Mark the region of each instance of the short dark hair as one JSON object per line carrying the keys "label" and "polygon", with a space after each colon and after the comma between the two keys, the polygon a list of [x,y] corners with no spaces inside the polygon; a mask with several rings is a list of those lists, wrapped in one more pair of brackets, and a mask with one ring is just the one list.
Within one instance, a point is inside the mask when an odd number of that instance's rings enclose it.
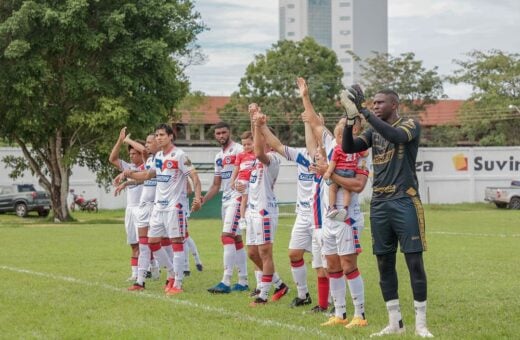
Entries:
{"label": "short dark hair", "polygon": [[390,96],[394,101],[395,102],[399,104],[399,95],[393,90],[386,88],[388,89],[383,89],[378,91],[377,94],[382,94]]}
{"label": "short dark hair", "polygon": [[253,135],[251,131],[248,130],[248,131],[243,132],[241,136],[241,139],[253,139]]}
{"label": "short dark hair", "polygon": [[215,123],[214,129],[223,128],[228,128],[226,129],[230,130],[230,126],[227,122],[221,121],[216,124]]}
{"label": "short dark hair", "polygon": [[163,129],[168,135],[172,135],[174,134],[173,129],[169,124],[162,123],[158,125],[157,125],[155,129],[155,131]]}

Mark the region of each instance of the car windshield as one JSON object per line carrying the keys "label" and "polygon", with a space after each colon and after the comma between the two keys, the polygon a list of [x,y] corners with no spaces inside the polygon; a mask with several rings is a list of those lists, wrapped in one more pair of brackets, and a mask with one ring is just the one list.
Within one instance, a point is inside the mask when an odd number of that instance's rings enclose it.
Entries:
{"label": "car windshield", "polygon": [[31,192],[36,190],[32,184],[26,184],[24,185],[18,185],[18,191],[21,192]]}

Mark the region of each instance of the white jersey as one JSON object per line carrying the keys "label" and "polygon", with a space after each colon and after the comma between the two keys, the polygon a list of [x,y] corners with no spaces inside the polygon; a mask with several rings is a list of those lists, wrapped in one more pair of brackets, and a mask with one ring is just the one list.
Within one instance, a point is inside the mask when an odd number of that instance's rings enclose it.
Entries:
{"label": "white jersey", "polygon": [[[126,187],[127,195],[127,207],[134,207],[139,206],[141,194],[142,194],[143,185],[140,184],[136,185],[130,185]],[[128,163],[123,160],[120,160],[120,169],[123,170],[141,171],[144,169],[144,165],[137,166],[133,163]]]}
{"label": "white jersey", "polygon": [[154,209],[160,211],[179,209],[187,210],[185,206],[187,201],[186,195],[187,181],[187,177],[194,168],[190,160],[184,151],[174,146],[167,152],[159,151],[155,156],[155,168],[157,184],[156,192],[155,205]]}
{"label": "white jersey", "polygon": [[249,184],[248,203],[248,207],[252,210],[259,212],[264,209],[276,207],[276,197],[274,193],[274,185],[278,176],[281,160],[280,156],[276,153],[270,151],[267,155],[270,161],[269,165],[265,165],[257,159],[253,167]]}
{"label": "white jersey", "polygon": [[[144,181],[141,195],[140,200],[140,204],[154,202],[155,198],[157,182],[156,178],[152,178],[152,179]],[[155,162],[155,157],[156,156],[152,155],[148,157],[143,169],[148,170],[154,168]]]}
{"label": "white jersey", "polygon": [[235,142],[231,141],[229,145],[218,153],[215,158],[215,168],[214,175],[220,177],[221,177],[221,190],[223,191],[222,200],[223,202],[240,196],[241,194],[231,188],[231,179],[234,168],[236,158],[237,154],[241,153],[243,150],[243,146]]}
{"label": "white jersey", "polygon": [[307,148],[296,148],[285,146],[285,156],[287,160],[297,162],[297,193],[296,208],[295,212],[298,214],[311,214],[312,194],[315,175],[308,170],[311,163],[310,156],[306,149]]}
{"label": "white jersey", "polygon": [[[359,197],[358,193],[351,192],[351,200],[350,204],[348,208],[348,216],[354,220],[356,224],[364,224],[364,217],[361,211],[359,201]],[[322,142],[325,148],[327,155],[329,161],[331,157],[333,150],[336,145],[335,138],[328,131],[324,131],[323,135]],[[343,197],[344,189],[338,191],[336,197],[336,206],[343,206]],[[329,192],[328,187],[330,186],[325,183],[324,187],[326,187],[326,194],[323,198],[322,206],[328,207],[329,197],[328,199]],[[367,157],[360,157],[358,163],[358,168],[368,171],[365,165],[367,161]],[[326,208],[322,212],[327,212]]]}

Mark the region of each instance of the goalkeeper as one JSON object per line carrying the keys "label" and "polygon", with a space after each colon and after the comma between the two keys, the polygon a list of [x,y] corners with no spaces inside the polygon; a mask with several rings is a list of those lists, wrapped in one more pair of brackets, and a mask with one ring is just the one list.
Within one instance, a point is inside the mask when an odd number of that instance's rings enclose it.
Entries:
{"label": "goalkeeper", "polygon": [[[398,113],[399,99],[397,92],[386,89],[375,94],[373,101],[373,113],[363,107],[364,97],[362,90],[357,84],[341,93],[341,102],[347,113],[347,127],[343,130],[342,150],[347,153],[356,153],[372,147],[374,177],[370,213],[371,229],[373,241],[373,251],[377,258],[380,280],[380,286],[389,316],[389,324],[374,336],[404,333],[404,328],[400,310],[398,292],[398,279],[396,269],[396,255],[398,243],[404,255],[410,275],[416,317],[415,334],[421,337],[434,337],[427,329],[426,318],[427,283],[422,254],[426,249],[424,213],[418,191],[418,183],[415,168],[420,136],[420,124],[414,120],[401,118]],[[360,112],[371,126],[357,138],[353,138],[352,127]]]}

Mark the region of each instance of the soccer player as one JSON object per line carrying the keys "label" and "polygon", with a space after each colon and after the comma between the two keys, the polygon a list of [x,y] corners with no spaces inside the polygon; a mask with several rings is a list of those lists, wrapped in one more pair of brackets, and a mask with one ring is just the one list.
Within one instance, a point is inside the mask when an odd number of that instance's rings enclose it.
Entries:
{"label": "soccer player", "polygon": [[244,151],[237,155],[234,168],[231,179],[231,183],[232,189],[235,189],[235,181],[239,181],[246,186],[245,190],[241,197],[240,214],[239,226],[241,230],[245,230],[247,228],[245,218],[245,214],[247,202],[247,189],[250,178],[253,165],[256,159],[256,157],[253,151],[253,136],[251,131],[245,131],[241,136],[241,141]]}
{"label": "soccer player", "polygon": [[[143,185],[135,183],[137,184],[127,186],[127,204],[125,212],[125,228],[127,236],[127,242],[131,248],[131,275],[128,279],[128,281],[136,281],[138,274],[138,264],[139,246],[136,221],[134,211],[138,209]],[[129,169],[130,170],[139,170],[143,169],[143,156],[141,152],[135,149],[132,145],[128,145],[128,151],[130,160],[130,164],[119,158],[119,153],[120,149],[123,144],[126,137],[126,132],[127,128],[123,127],[120,131],[118,139],[112,149],[109,160],[116,168],[122,171]]]}
{"label": "soccer player", "polygon": [[[134,172],[127,170],[123,171],[125,176],[136,180],[149,180],[156,177],[157,184],[155,202],[150,219],[150,227],[148,233],[148,243],[150,249],[161,264],[166,264],[170,279],[166,291],[167,295],[175,295],[183,292],[182,285],[184,274],[184,237],[186,222],[186,215],[188,211],[186,193],[187,189],[187,176],[193,181],[195,194],[192,204],[191,210],[196,211],[200,209],[201,195],[201,186],[199,178],[187,154],[173,144],[174,133],[172,127],[166,124],[159,124],[155,130],[156,141],[160,149],[155,156],[155,165],[146,171]],[[161,240],[165,237],[171,240],[173,251],[173,267],[169,262],[165,251],[161,246]]]}
{"label": "soccer player", "polygon": [[[262,280],[261,291],[250,305],[254,306],[267,304],[270,287],[274,284],[275,288],[271,301],[277,301],[288,293],[289,289],[276,273],[273,258],[273,247],[278,221],[278,208],[275,195],[273,190],[279,171],[281,160],[277,153],[271,151],[264,137],[260,131],[260,127],[266,123],[266,118],[256,104],[250,104],[250,113],[255,126],[253,130],[254,152],[257,158],[253,167],[249,185],[248,208],[246,215],[248,220],[247,225],[246,242],[248,246],[248,256],[262,272]],[[236,189],[242,192],[245,188],[244,184],[238,183]]]}
{"label": "soccer player", "polygon": [[[222,147],[222,150],[215,156],[215,170],[212,184],[203,198],[203,204],[211,199],[222,189],[222,204],[221,213],[223,224],[221,238],[223,246],[223,257],[224,273],[221,281],[207,290],[211,293],[229,293],[232,291],[245,291],[249,290],[247,273],[247,258],[240,230],[238,226],[238,221],[240,217],[240,212],[241,194],[235,190],[231,188],[231,178],[237,154],[243,151],[242,146],[231,139],[230,125],[224,122],[220,122],[215,125],[214,132],[215,138]],[[235,265],[238,270],[238,282],[231,287],[231,280]]]}
{"label": "soccer player", "polygon": [[[356,176],[352,178],[345,178],[332,173],[331,179],[339,185],[352,193],[351,202],[347,212],[348,218],[336,218],[332,219],[325,216],[326,208],[322,205],[323,222],[322,241],[322,252],[325,256],[327,269],[329,276],[331,293],[334,303],[334,314],[323,326],[343,325],[347,328],[363,327],[368,325],[364,310],[364,283],[357,265],[357,256],[361,251],[359,236],[364,226],[364,219],[359,206],[358,193],[364,189],[368,176],[368,170],[366,166],[366,158],[359,158],[356,170]],[[303,119],[310,125],[321,146],[316,154],[316,165],[311,165],[311,170],[316,171],[316,176],[321,178],[328,168],[327,160],[332,154],[335,144],[335,140],[330,132],[324,127],[323,123],[316,114],[312,106],[307,105]],[[354,306],[354,317],[349,321],[346,316],[346,285],[347,283]],[[329,189],[327,185],[323,185],[320,198],[324,202],[328,202]],[[336,204],[342,202],[341,192],[337,198]],[[344,119],[339,121],[337,125],[345,124]]]}
{"label": "soccer player", "polygon": [[[389,324],[374,336],[403,333],[405,329],[401,316],[398,293],[398,279],[396,269],[396,254],[398,243],[404,255],[410,275],[416,317],[415,334],[421,337],[434,337],[427,328],[426,321],[427,281],[422,255],[426,248],[424,214],[418,191],[418,184],[415,167],[420,137],[420,124],[414,120],[401,118],[398,113],[399,97],[397,93],[388,89],[377,92],[373,99],[373,113],[363,107],[364,96],[360,87],[356,85],[341,93],[341,102],[347,112],[348,124],[343,137],[343,150],[350,153],[362,151],[371,147],[373,151],[374,181],[370,212],[373,251],[377,258],[380,280],[380,286],[389,316]],[[371,125],[360,137],[354,139],[351,124],[360,112]]]}
{"label": "soccer player", "polygon": [[[135,218],[138,229],[139,245],[138,268],[138,274],[135,283],[127,290],[134,291],[144,290],[148,270],[151,264],[151,274],[153,279],[159,279],[159,268],[155,261],[151,262],[151,253],[148,244],[148,239],[147,235],[149,226],[149,221],[155,198],[156,186],[155,178],[143,182],[143,187],[138,208],[135,211]],[[128,134],[124,140],[125,143],[130,145],[136,150],[140,152],[146,152],[148,156],[143,170],[147,170],[151,168],[155,161],[154,157],[159,149],[156,142],[154,133],[148,135],[144,146],[137,142],[129,138]],[[129,186],[136,181],[126,181],[117,188]]]}

